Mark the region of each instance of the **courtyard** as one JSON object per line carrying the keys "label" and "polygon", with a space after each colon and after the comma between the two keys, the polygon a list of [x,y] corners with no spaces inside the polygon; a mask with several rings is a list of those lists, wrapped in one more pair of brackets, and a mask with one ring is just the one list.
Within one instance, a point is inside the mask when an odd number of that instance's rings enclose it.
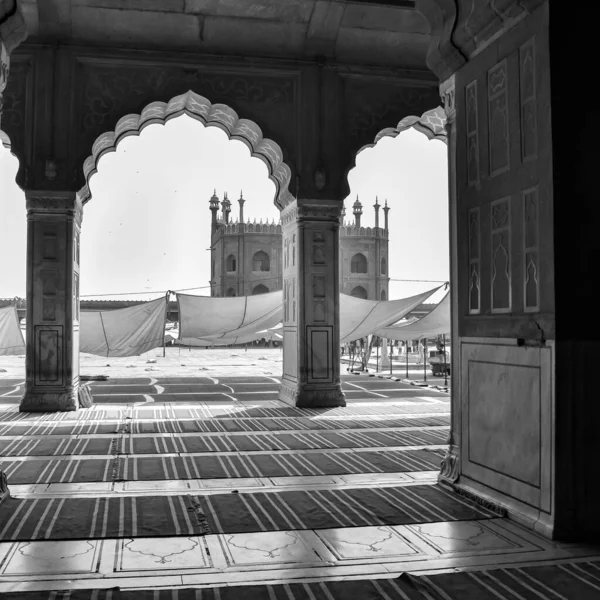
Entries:
{"label": "courtyard", "polygon": [[[327,409],[300,409],[278,401],[281,350],[268,348],[203,350],[171,347],[129,359],[81,356],[81,375],[91,385],[94,406],[71,413],[18,413],[24,374],[23,357],[4,358],[0,392],[0,466],[7,476],[11,494],[0,516],[0,593],[5,597],[45,598],[53,590],[81,590],[82,598],[135,598],[164,591],[168,598],[353,598],[436,598],[434,591],[443,582],[446,598],[460,598],[465,585],[474,593],[496,579],[516,591],[538,580],[545,587],[550,566],[572,587],[574,583],[596,585],[600,553],[597,548],[578,544],[554,543],[491,510],[437,484],[440,463],[446,450],[450,419],[450,398],[445,391],[371,373],[342,375],[347,406]],[[466,580],[455,580],[457,571],[468,575]]]}

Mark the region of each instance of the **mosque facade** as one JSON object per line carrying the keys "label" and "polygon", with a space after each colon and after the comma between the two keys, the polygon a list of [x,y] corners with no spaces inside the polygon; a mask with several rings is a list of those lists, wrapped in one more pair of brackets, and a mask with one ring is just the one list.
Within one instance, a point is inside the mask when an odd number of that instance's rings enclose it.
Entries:
{"label": "mosque facade", "polygon": [[[283,273],[282,234],[282,224],[244,220],[244,205],[246,201],[241,193],[238,200],[239,212],[237,219],[231,219],[232,204],[225,193],[221,201],[215,192],[209,202],[211,214],[211,295],[218,297],[246,296],[282,290]],[[389,296],[388,208],[387,203],[382,207],[376,198],[374,207],[375,227],[366,227],[362,225],[363,206],[358,197],[352,206],[354,219],[350,222],[345,219],[345,207],[340,220],[340,270],[340,289],[342,293],[369,300],[387,300]],[[379,227],[380,207],[383,211],[383,227]]]}

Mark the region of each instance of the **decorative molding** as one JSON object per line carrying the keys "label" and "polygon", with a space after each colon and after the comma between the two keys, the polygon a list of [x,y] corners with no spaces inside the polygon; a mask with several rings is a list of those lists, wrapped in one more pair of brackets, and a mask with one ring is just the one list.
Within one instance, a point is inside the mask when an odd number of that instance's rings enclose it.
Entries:
{"label": "decorative molding", "polygon": [[466,159],[467,163],[467,185],[470,187],[479,185],[480,175],[479,139],[478,116],[477,80],[474,80],[465,87],[465,113],[467,153]]}
{"label": "decorative molding", "polygon": [[10,491],[8,485],[7,477],[4,471],[0,471],[0,503],[6,499],[10,498]]}
{"label": "decorative molding", "polygon": [[[446,133],[448,134],[447,129],[450,124],[452,124],[456,116],[455,76],[453,75],[440,84],[439,90],[442,101],[444,113],[446,120]],[[427,127],[435,126],[435,121],[433,121],[428,117],[424,119],[422,118],[429,113],[425,113],[421,118]],[[434,110],[439,111],[439,108]]]}
{"label": "decorative molding", "polygon": [[[471,501],[495,513],[501,517],[507,517],[507,511],[503,506],[462,487],[459,485],[452,485],[452,490]],[[441,483],[445,483],[445,481],[441,481]]]}
{"label": "decorative molding", "polygon": [[83,205],[78,195],[73,192],[62,193],[46,192],[34,192],[30,190],[26,190],[26,208],[29,220],[48,214],[63,214],[68,218],[72,218],[78,227],[81,227],[83,215]]}
{"label": "decorative molding", "polygon": [[538,155],[537,130],[536,82],[535,36],[520,47],[519,52],[520,101],[521,154],[523,162],[525,162],[536,159]]}
{"label": "decorative molding", "polygon": [[487,87],[488,91],[488,130],[489,166],[490,178],[510,170],[510,163],[509,121],[508,106],[508,71],[507,60],[503,59],[488,71]]}
{"label": "decorative molding", "polygon": [[512,308],[512,281],[511,258],[511,223],[510,196],[491,203],[491,295],[491,310],[492,314],[510,313]]}
{"label": "decorative molding", "polygon": [[301,204],[297,206],[296,215],[297,222],[304,221],[329,221],[338,225],[342,209],[342,204],[341,201],[338,205],[324,204]]}
{"label": "decorative molding", "polygon": [[18,0],[13,0],[12,2],[6,3],[0,3],[0,42],[5,46],[6,50],[9,54],[22,42],[27,38],[28,33],[25,20],[22,13],[21,4]]}
{"label": "decorative molding", "polygon": [[182,114],[186,114],[208,126],[217,127],[226,133],[230,139],[241,141],[248,147],[252,156],[263,161],[269,170],[269,177],[276,185],[276,204],[282,209],[292,201],[288,189],[291,178],[291,169],[283,160],[283,152],[277,143],[263,137],[260,127],[251,120],[241,119],[233,109],[223,104],[213,104],[206,98],[190,90],[184,94],[175,97],[167,102],[153,102],[146,106],[140,114],[130,114],[123,117],[118,121],[114,130],[103,134],[98,137],[92,147],[92,155],[85,160],[83,170],[86,183],[78,194],[84,204],[90,200],[91,194],[89,187],[90,178],[97,172],[99,159],[106,153],[114,151],[121,140],[131,135],[139,135],[146,125],[165,122]]}
{"label": "decorative molding", "polygon": [[522,191],[523,207],[523,251],[524,263],[523,267],[524,309],[525,313],[539,312],[540,308],[540,287],[539,264],[539,211],[538,186]]}
{"label": "decorative molding", "polygon": [[281,212],[281,218],[282,226],[286,226],[293,222],[295,223],[297,218],[297,205],[295,201],[286,206]]}
{"label": "decorative molding", "polygon": [[4,147],[8,148],[20,159],[25,156],[31,156],[33,148],[28,148],[26,141],[28,134],[33,125],[30,118],[28,123],[29,104],[31,100],[31,91],[33,84],[33,60],[31,56],[11,57],[9,63],[9,76],[4,91],[0,91],[0,124],[2,128],[0,139]]}
{"label": "decorative molding", "polygon": [[450,446],[442,460],[440,473],[437,479],[442,483],[452,484],[459,480],[460,474],[460,461],[459,456],[455,453],[456,449]]}
{"label": "decorative molding", "polygon": [[481,313],[481,246],[480,223],[480,209],[477,207],[469,210],[468,215],[469,256],[468,300],[469,310],[469,315],[476,315]]}

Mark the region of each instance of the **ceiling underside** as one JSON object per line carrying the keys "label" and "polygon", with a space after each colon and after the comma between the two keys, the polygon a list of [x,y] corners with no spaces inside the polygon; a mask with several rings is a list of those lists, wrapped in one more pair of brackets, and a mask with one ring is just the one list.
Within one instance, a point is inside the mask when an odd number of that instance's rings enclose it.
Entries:
{"label": "ceiling underside", "polygon": [[320,58],[341,63],[424,69],[429,37],[429,25],[410,0],[90,0],[21,0],[21,5],[28,28],[30,41],[53,42],[116,48],[129,48],[170,51],[187,51],[203,53],[312,60]]}

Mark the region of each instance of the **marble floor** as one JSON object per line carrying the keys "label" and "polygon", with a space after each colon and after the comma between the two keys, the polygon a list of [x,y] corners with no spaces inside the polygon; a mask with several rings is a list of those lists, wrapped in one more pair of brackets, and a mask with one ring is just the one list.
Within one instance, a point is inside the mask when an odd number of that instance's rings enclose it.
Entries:
{"label": "marble floor", "polygon": [[[278,378],[270,374],[249,376],[214,373],[208,378],[177,375],[169,377],[130,376],[95,382],[92,386],[95,403],[91,409],[61,414],[24,414],[16,412],[22,384],[18,377],[0,379],[0,449],[2,466],[22,464],[23,476],[13,484],[8,469],[11,498],[34,501],[29,510],[33,516],[34,504],[48,498],[57,505],[66,499],[148,497],[199,498],[230,494],[276,494],[282,491],[301,491],[320,499],[328,490],[380,491],[383,496],[390,489],[422,490],[437,486],[437,470],[410,461],[411,452],[434,452],[444,448],[443,438],[448,435],[449,395],[440,391],[366,376],[344,376],[344,388],[349,392],[347,408],[328,411],[304,411],[281,404],[271,392]],[[180,534],[170,537],[138,537],[125,527],[122,536],[59,540],[8,538],[0,520],[0,592],[99,588],[144,589],[228,586],[263,583],[392,578],[406,572],[419,575],[486,570],[501,567],[570,563],[600,558],[600,548],[551,542],[499,515],[473,519],[444,518],[446,508],[438,506],[437,520],[409,519],[400,524],[342,527],[266,530],[195,535]],[[297,474],[290,468],[275,476],[259,463],[253,477],[231,472],[227,476],[138,479],[130,468],[126,473],[113,469],[108,477],[93,476],[95,461],[158,460],[230,461],[233,456],[274,456],[284,465],[310,464],[311,453],[325,456],[319,468],[332,471]],[[40,482],[31,467],[36,461],[77,463],[77,472],[90,475],[77,480],[47,478]],[[386,472],[360,457],[367,451],[396,453],[400,469]],[[159,423],[172,431],[144,432],[144,428]],[[206,444],[200,452],[185,443]],[[252,450],[243,450],[241,444],[255,444]]]}

